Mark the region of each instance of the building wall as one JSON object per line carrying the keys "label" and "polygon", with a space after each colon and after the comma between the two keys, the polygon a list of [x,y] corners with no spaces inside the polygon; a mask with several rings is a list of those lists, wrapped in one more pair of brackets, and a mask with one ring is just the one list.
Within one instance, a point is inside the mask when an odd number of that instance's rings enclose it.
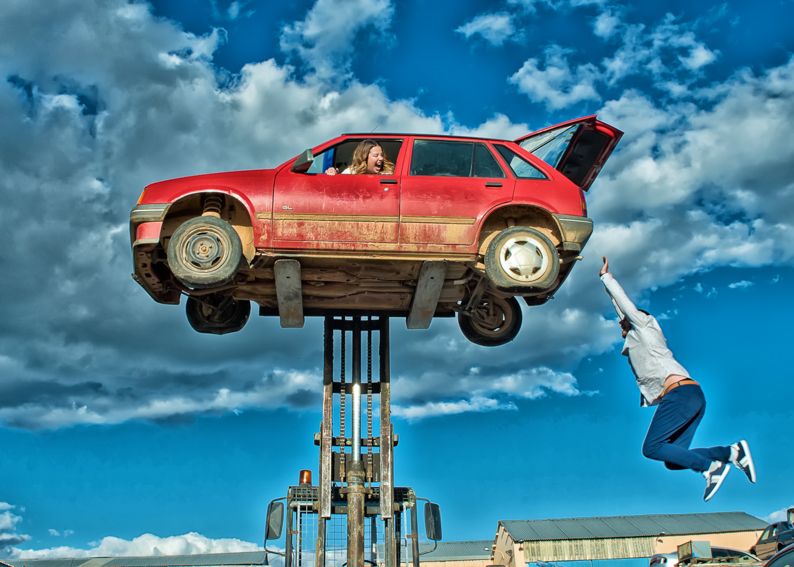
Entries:
{"label": "building wall", "polygon": [[655,553],[675,553],[679,545],[691,540],[696,540],[709,541],[712,547],[726,547],[739,549],[747,551],[756,543],[763,530],[757,530],[755,531],[749,531],[714,534],[696,534],[685,536],[666,536],[657,538],[655,548]]}
{"label": "building wall", "polygon": [[486,567],[492,563],[489,557],[477,560],[468,560],[436,561],[427,561],[421,560],[422,567]]}
{"label": "building wall", "polygon": [[712,534],[692,534],[688,535],[635,538],[616,538],[585,540],[561,540],[514,542],[506,530],[500,527],[496,537],[492,564],[507,567],[522,567],[531,562],[567,561],[595,559],[613,559],[637,557],[649,557],[656,553],[675,553],[679,544],[692,540],[709,541],[712,546],[728,547],[748,551],[756,542],[762,530]]}

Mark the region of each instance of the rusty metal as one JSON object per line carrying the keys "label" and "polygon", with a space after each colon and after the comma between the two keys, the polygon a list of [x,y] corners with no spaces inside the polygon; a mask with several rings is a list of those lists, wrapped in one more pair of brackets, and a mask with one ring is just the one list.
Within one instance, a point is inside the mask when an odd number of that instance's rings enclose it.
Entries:
{"label": "rusty metal", "polygon": [[[339,383],[341,387],[340,392],[339,410],[340,422],[340,437],[344,439],[346,436],[346,411],[347,399],[345,386],[346,380],[346,351],[346,337],[345,328],[341,325],[340,343],[341,347],[340,352],[340,378]],[[341,467],[341,477],[345,478],[345,467],[346,461],[342,458]],[[343,445],[341,453],[347,453]],[[345,322],[344,317],[341,322]]]}
{"label": "rusty metal", "polygon": [[321,526],[331,515],[331,446],[333,439],[333,335],[334,331],[331,318],[326,318],[324,322],[324,361],[323,384],[322,420],[320,428],[320,461],[319,484],[319,514],[322,519]]}
{"label": "rusty metal", "polygon": [[353,463],[359,463],[361,459],[361,320],[359,316],[353,318],[354,323],[353,334],[352,386],[352,447]]}
{"label": "rusty metal", "polygon": [[223,196],[218,193],[207,193],[204,197],[202,216],[212,216],[220,219],[223,205]]}
{"label": "rusty metal", "polygon": [[412,567],[419,567],[419,544],[417,503],[416,502],[415,496],[411,490],[411,497],[409,506],[411,506],[409,511],[410,515],[411,533],[406,536],[410,539],[411,547],[411,553]]}
{"label": "rusty metal", "polygon": [[301,268],[300,263],[293,259],[279,259],[274,264],[274,270],[277,301],[281,328],[301,328],[304,324],[304,319],[302,295]]}
{"label": "rusty metal", "polygon": [[380,464],[379,468],[380,486],[380,515],[384,519],[392,518],[394,513],[393,456],[393,449],[394,445],[390,403],[390,355],[389,318],[379,318],[379,359],[380,369],[379,376],[381,389],[380,394]]}
{"label": "rusty metal", "polygon": [[424,329],[428,328],[436,312],[441,293],[445,283],[446,262],[428,261],[423,263],[413,297],[409,315],[406,320],[407,329]]}
{"label": "rusty metal", "polygon": [[364,567],[364,534],[365,498],[367,491],[365,484],[365,473],[362,462],[358,460],[353,462],[348,472],[347,493],[347,561],[348,567]]}
{"label": "rusty metal", "polygon": [[366,404],[367,444],[367,460],[366,464],[367,476],[367,482],[373,482],[373,442],[373,404],[372,359],[372,329],[369,325],[366,330],[367,336],[367,371]]}
{"label": "rusty metal", "polygon": [[[399,503],[395,505],[395,490],[393,484],[393,448],[395,444],[391,421],[390,398],[389,317],[337,315],[324,318],[323,422],[314,442],[320,446],[320,473],[316,505],[318,521],[315,551],[317,560],[316,567],[327,567],[326,561],[334,561],[327,546],[328,522],[340,514],[346,516],[347,562],[349,567],[364,567],[364,559],[371,556],[375,562],[378,549],[378,529],[381,525],[385,558],[385,567],[397,567],[400,542],[394,531],[399,522],[396,518],[409,509],[404,499],[413,493],[408,489],[400,489]],[[338,402],[339,422],[338,431],[335,435],[333,422]],[[366,379],[363,374],[362,347],[366,349]],[[362,333],[367,333],[366,344],[362,344]],[[374,425],[375,418],[379,420],[377,431]],[[376,348],[378,357],[377,366],[374,359]],[[362,406],[366,401],[366,411]]]}

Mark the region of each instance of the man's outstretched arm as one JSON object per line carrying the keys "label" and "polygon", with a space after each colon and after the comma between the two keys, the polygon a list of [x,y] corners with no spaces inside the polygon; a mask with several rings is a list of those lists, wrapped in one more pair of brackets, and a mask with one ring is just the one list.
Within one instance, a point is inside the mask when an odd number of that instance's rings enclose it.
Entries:
{"label": "man's outstretched arm", "polygon": [[603,264],[600,271],[600,277],[605,286],[614,306],[619,318],[627,317],[630,322],[640,324],[646,321],[647,315],[638,310],[635,305],[609,271],[609,264],[607,256],[602,256]]}

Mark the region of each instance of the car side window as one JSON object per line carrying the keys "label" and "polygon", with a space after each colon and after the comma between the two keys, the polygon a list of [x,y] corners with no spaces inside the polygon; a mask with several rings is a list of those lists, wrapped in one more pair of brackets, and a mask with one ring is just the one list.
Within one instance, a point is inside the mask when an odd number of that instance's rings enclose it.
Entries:
{"label": "car side window", "polygon": [[469,142],[426,140],[415,140],[414,143],[410,174],[414,176],[439,176],[470,177],[472,168],[473,143]]}
{"label": "car side window", "polygon": [[[351,165],[353,153],[356,147],[364,138],[350,138],[315,155],[313,163],[307,172],[309,174],[323,174],[329,167],[335,167],[341,171]],[[396,139],[375,139],[382,148],[386,157],[396,164],[403,140]]]}
{"label": "car side window", "polygon": [[483,143],[476,143],[474,150],[474,177],[504,178],[505,175],[498,163],[489,150]]}
{"label": "car side window", "polygon": [[762,534],[760,538],[761,541],[765,541],[769,539],[770,538],[771,528],[767,528]]}
{"label": "car side window", "polygon": [[414,176],[488,177],[505,177],[504,172],[488,148],[482,143],[455,141],[431,140],[415,140],[411,165],[410,174]]}
{"label": "car side window", "polygon": [[539,169],[507,147],[502,145],[495,145],[496,149],[507,163],[517,178],[540,179],[547,179],[546,175]]}

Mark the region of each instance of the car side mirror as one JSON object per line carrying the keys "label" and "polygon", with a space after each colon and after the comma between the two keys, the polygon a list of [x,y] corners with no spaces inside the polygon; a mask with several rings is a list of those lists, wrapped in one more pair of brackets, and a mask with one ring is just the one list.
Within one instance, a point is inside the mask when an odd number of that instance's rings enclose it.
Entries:
{"label": "car side mirror", "polygon": [[283,526],[284,514],[284,502],[272,501],[268,506],[265,535],[265,541],[279,539],[281,536]]}
{"label": "car side mirror", "polygon": [[295,161],[291,167],[291,171],[297,173],[306,173],[310,168],[314,160],[314,156],[311,149],[305,149]]}
{"label": "car side mirror", "polygon": [[424,507],[424,520],[427,540],[436,541],[440,541],[442,538],[442,534],[441,517],[439,505],[431,502],[428,502]]}

